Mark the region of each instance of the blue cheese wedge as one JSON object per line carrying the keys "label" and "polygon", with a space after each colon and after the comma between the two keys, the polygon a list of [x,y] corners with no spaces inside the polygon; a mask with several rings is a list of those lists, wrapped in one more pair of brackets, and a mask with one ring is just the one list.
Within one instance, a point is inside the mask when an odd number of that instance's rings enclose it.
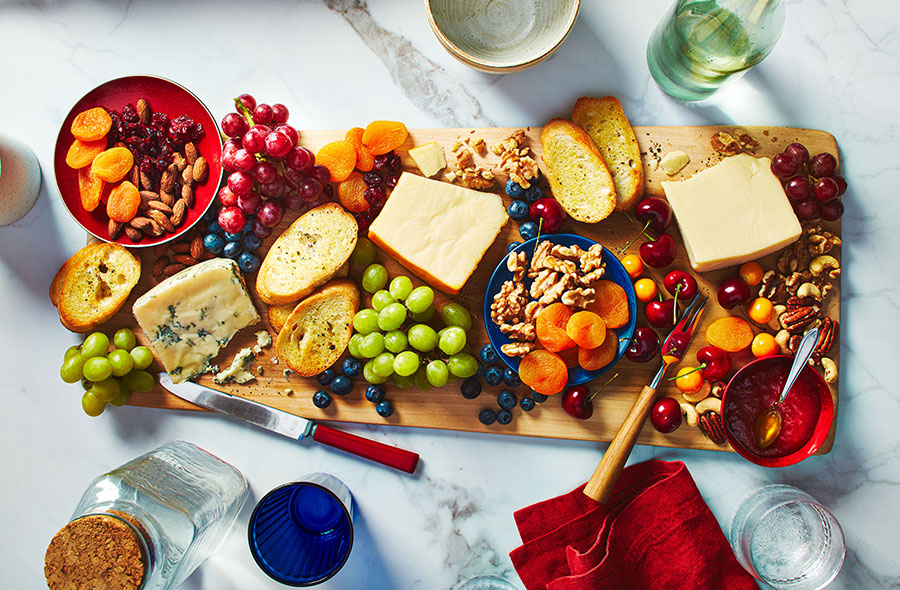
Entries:
{"label": "blue cheese wedge", "polygon": [[240,350],[235,356],[230,366],[214,376],[213,381],[218,384],[232,383],[243,384],[247,383],[256,379],[256,378],[248,369],[255,357],[252,349],[248,347]]}
{"label": "blue cheese wedge", "polygon": [[192,266],[167,279],[140,297],[133,306],[133,314],[174,383],[184,382],[210,370],[211,362],[239,330],[259,322],[260,317],[251,300],[236,262],[226,258],[216,258]]}

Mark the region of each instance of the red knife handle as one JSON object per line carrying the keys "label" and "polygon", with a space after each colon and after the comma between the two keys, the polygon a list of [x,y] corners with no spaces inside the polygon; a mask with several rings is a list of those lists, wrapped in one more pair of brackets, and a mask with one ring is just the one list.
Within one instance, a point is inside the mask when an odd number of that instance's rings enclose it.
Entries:
{"label": "red knife handle", "polygon": [[419,460],[419,455],[415,453],[329,427],[318,423],[313,434],[313,440],[408,473],[413,473]]}

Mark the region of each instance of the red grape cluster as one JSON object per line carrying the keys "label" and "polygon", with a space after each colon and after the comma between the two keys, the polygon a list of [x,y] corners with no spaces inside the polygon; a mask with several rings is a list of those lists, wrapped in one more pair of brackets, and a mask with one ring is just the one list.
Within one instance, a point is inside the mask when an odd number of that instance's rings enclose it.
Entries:
{"label": "red grape cluster", "polygon": [[289,111],[284,105],[259,103],[250,94],[242,94],[235,101],[236,111],[225,115],[221,122],[221,130],[230,138],[224,142],[222,157],[223,168],[230,173],[226,185],[220,189],[218,196],[221,203],[218,218],[219,224],[226,232],[239,233],[250,216],[256,215],[252,222],[252,232],[260,238],[266,238],[281,220],[286,209],[296,210],[321,204],[329,199],[333,190],[329,183],[331,174],[326,167],[315,164],[315,156],[311,151],[298,145],[299,132],[288,123]]}
{"label": "red grape cluster", "polygon": [[795,212],[801,221],[811,220],[820,217],[827,221],[834,221],[840,218],[844,209],[842,202],[837,198],[845,192],[847,184],[843,177],[837,174],[837,159],[829,153],[821,153],[810,158],[807,148],[799,143],[792,143],[782,152],[773,157],[771,168],[773,174],[781,180],[786,194],[791,202]]}

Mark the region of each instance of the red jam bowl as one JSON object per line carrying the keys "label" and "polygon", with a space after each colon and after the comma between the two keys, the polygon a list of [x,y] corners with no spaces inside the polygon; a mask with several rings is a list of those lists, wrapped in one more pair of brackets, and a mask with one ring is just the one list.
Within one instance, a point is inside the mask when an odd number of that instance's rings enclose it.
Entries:
{"label": "red jam bowl", "polygon": [[732,377],[725,390],[722,401],[722,417],[727,441],[738,454],[755,464],[767,467],[782,467],[798,463],[816,452],[827,438],[834,418],[834,406],[830,388],[819,374],[810,366],[804,367],[785,399],[779,407],[782,417],[781,433],[772,445],[765,449],[760,448],[756,442],[756,420],[761,413],[773,405],[780,393],[793,361],[791,356],[773,356],[754,360],[743,367]]}

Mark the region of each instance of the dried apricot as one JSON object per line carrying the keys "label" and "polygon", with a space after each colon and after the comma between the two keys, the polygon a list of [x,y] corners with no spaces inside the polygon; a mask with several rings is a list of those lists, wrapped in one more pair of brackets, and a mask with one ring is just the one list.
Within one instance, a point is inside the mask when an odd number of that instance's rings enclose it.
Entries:
{"label": "dried apricot", "polygon": [[753,340],[753,332],[749,324],[741,318],[729,316],[718,319],[710,324],[706,331],[706,338],[708,343],[718,347],[728,352],[738,352],[750,346]]}
{"label": "dried apricot", "polygon": [[367,187],[360,172],[354,171],[343,181],[339,182],[337,191],[339,200],[343,207],[349,211],[356,213],[364,211],[369,208],[369,204],[364,197],[364,193]]}
{"label": "dried apricot", "polygon": [[627,296],[623,288],[615,282],[607,280],[595,281],[591,286],[595,291],[595,300],[584,309],[594,312],[602,318],[608,328],[618,328],[627,324],[630,318]]}
{"label": "dried apricot", "polygon": [[546,350],[539,349],[531,352],[522,359],[519,368],[519,375],[523,383],[539,393],[546,395],[552,395],[558,393],[564,389],[568,378],[568,372],[565,361],[558,355]]}
{"label": "dried apricot", "polygon": [[579,366],[578,353],[577,347],[573,347],[557,353],[563,360],[568,368],[574,368]]}
{"label": "dried apricot", "polygon": [[129,221],[134,218],[138,210],[141,200],[138,189],[130,181],[124,181],[111,189],[107,202],[106,207],[107,214],[110,219],[124,223]]}
{"label": "dried apricot", "polygon": [[536,321],[536,329],[537,337],[542,346],[552,352],[557,352],[574,347],[575,343],[566,332],[566,326],[573,312],[565,305],[558,302],[545,307],[538,315]]}
{"label": "dried apricot", "polygon": [[608,328],[603,342],[599,347],[592,349],[588,349],[578,348],[578,358],[579,364],[583,369],[591,371],[598,370],[612,363],[617,353],[619,341],[615,332]]}
{"label": "dried apricot", "polygon": [[596,313],[589,311],[578,311],[571,316],[568,321],[566,327],[566,333],[575,343],[578,347],[586,349],[591,349],[599,347],[603,342],[606,336],[606,326],[602,318]]}
{"label": "dried apricot", "polygon": [[70,168],[77,169],[83,168],[92,164],[94,158],[106,150],[107,142],[103,139],[95,141],[85,142],[76,138],[68,150],[66,157],[66,163]]}
{"label": "dried apricot", "polygon": [[77,139],[84,141],[96,141],[104,138],[111,128],[112,120],[106,110],[101,107],[94,107],[78,114],[73,120],[71,126],[72,135]]}
{"label": "dried apricot", "polygon": [[101,200],[103,193],[105,184],[103,180],[96,177],[92,172],[90,167],[85,167],[78,170],[78,176],[79,192],[82,206],[85,211],[93,211],[98,205]]}
{"label": "dried apricot", "polygon": [[408,136],[408,131],[406,127],[402,122],[396,121],[373,121],[366,127],[362,136],[362,142],[370,151],[372,155],[378,155],[385,154],[401,146],[406,140]]}
{"label": "dried apricot", "polygon": [[351,143],[356,150],[356,168],[364,173],[372,170],[374,166],[374,156],[371,152],[362,142],[362,137],[365,129],[358,127],[354,127],[346,132],[345,139]]}
{"label": "dried apricot", "polygon": [[315,160],[317,164],[323,165],[331,172],[331,182],[340,182],[348,178],[355,168],[357,155],[353,144],[346,140],[338,140],[325,145],[317,152]]}
{"label": "dried apricot", "polygon": [[124,147],[113,147],[97,155],[92,162],[92,170],[95,175],[105,181],[111,183],[118,182],[128,174],[134,163],[133,155],[130,150]]}

